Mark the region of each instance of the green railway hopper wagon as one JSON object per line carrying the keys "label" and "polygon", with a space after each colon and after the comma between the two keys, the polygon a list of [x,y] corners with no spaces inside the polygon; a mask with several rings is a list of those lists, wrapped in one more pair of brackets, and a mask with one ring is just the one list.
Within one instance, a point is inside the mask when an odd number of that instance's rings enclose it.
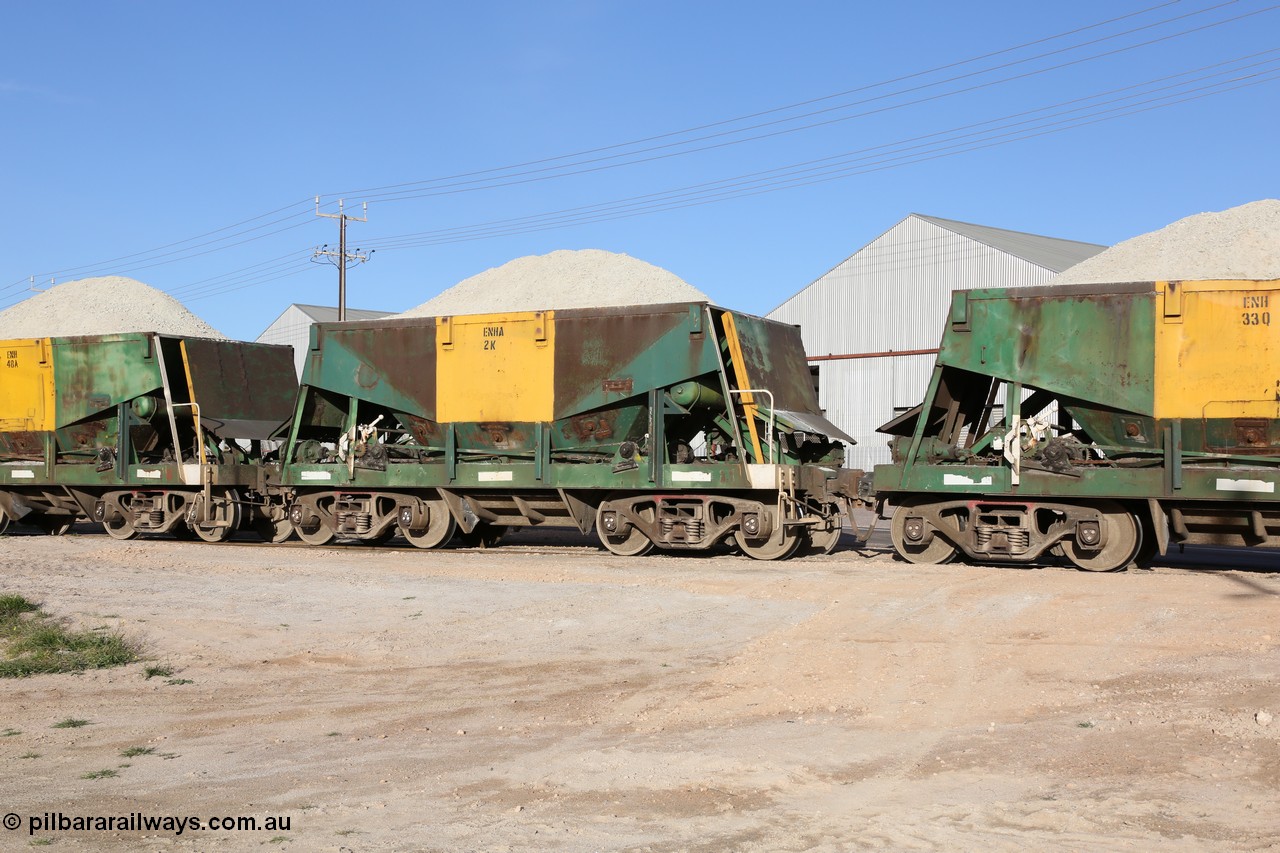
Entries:
{"label": "green railway hopper wagon", "polygon": [[1083,570],[1108,571],[1150,559],[1173,543],[1280,548],[1280,281],[1159,281],[1155,282],[955,292],[932,379],[922,404],[879,429],[892,436],[893,464],[876,467],[873,484],[880,500],[896,505],[891,534],[898,554],[913,562],[945,562],[959,553],[973,561],[1023,563],[1061,556]]}
{"label": "green railway hopper wagon", "polygon": [[6,359],[0,369],[0,530],[12,521],[34,525],[54,534],[65,532],[79,517],[94,518],[116,539],[164,533],[219,542],[250,519],[267,539],[284,539],[291,533],[282,504],[267,499],[270,466],[261,466],[264,442],[289,422],[297,389],[290,347],[141,333],[0,341]]}
{"label": "green railway hopper wagon", "polygon": [[847,436],[821,415],[797,328],[699,303],[387,320],[315,325],[281,481],[294,495],[289,517],[301,538],[316,545],[338,537],[379,541],[399,533],[419,548],[439,547],[457,535],[470,545],[494,544],[509,527],[541,525],[594,529],[611,552],[637,556],[653,548],[701,550],[730,539],[755,559],[785,559],[804,544],[827,552],[835,546],[862,473],[841,468]]}

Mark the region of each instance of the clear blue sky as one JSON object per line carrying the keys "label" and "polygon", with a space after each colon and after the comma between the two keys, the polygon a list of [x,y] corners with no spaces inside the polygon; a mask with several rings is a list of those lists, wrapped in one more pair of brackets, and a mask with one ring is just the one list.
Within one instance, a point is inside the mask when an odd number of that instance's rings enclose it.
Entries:
{"label": "clear blue sky", "polygon": [[[563,248],[600,248],[626,253],[670,269],[724,305],[762,314],[912,212],[1108,245],[1195,213],[1280,195],[1280,9],[1267,2],[1089,2],[1062,3],[648,2],[111,3],[6,3],[0,95],[4,118],[2,187],[6,210],[0,308],[20,297],[31,274],[40,282],[121,273],[173,293],[227,335],[252,339],[291,302],[336,304],[336,270],[306,260],[313,246],[337,242],[335,220],[315,218],[311,197],[319,193],[328,213],[342,196],[356,213],[367,199],[369,221],[349,226],[350,247],[378,247],[371,261],[349,272],[349,306],[401,311],[478,272],[520,256]],[[745,176],[819,160],[798,176],[810,184],[765,192],[792,173]]]}

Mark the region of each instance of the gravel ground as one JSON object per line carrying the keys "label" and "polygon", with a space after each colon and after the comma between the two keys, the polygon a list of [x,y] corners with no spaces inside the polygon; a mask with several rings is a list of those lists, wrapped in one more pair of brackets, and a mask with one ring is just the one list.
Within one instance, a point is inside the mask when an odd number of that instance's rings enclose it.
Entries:
{"label": "gravel ground", "polygon": [[[899,564],[882,545],[768,565],[726,555],[621,559],[575,540],[526,531],[490,551],[279,547],[242,543],[115,542],[100,534],[9,537],[0,552],[3,592],[18,592],[85,627],[118,629],[144,643],[150,664],[0,683],[0,812],[20,815],[24,827],[0,835],[10,850],[49,838],[58,850],[526,851],[1173,850],[1280,850],[1280,723],[1259,724],[1259,710],[1277,711],[1280,649],[1275,618],[1280,574],[1223,569],[1218,562],[1100,576],[1058,568],[1023,570]],[[45,813],[289,817],[288,831],[25,832],[26,817]],[[145,665],[172,666],[173,677],[144,678]],[[50,728],[68,716],[90,721],[80,729]]]}
{"label": "gravel ground", "polygon": [[397,316],[410,317],[564,309],[696,301],[708,301],[708,297],[669,271],[624,254],[589,249],[555,251],[546,255],[521,257],[467,279],[426,302]]}
{"label": "gravel ground", "polygon": [[96,335],[131,332],[158,332],[183,336],[223,339],[222,335],[166,293],[130,278],[110,276],[72,281],[57,285],[9,308],[0,313],[0,339],[16,339],[34,337]]}

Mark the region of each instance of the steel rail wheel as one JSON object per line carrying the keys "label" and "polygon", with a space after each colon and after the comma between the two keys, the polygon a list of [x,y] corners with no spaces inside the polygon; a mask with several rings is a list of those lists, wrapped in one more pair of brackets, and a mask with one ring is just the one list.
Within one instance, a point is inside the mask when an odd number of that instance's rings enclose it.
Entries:
{"label": "steel rail wheel", "polygon": [[1095,572],[1109,572],[1124,569],[1140,550],[1142,543],[1141,527],[1133,515],[1117,503],[1110,501],[1099,501],[1092,505],[1100,514],[1105,537],[1102,549],[1087,550],[1081,547],[1074,538],[1065,541],[1064,550],[1069,561],[1081,570]]}
{"label": "steel rail wheel", "polygon": [[139,531],[135,529],[129,519],[121,515],[111,519],[105,520],[101,523],[104,529],[112,538],[123,541],[133,540],[137,538],[141,535]]}
{"label": "steel rail wheel", "polygon": [[294,530],[292,523],[288,520],[287,516],[278,520],[264,516],[259,516],[252,521],[253,529],[263,541],[274,544],[281,544],[293,536]]}
{"label": "steel rail wheel", "polygon": [[322,521],[318,522],[310,528],[302,527],[296,527],[295,532],[302,541],[310,545],[319,546],[328,544],[335,538],[336,532],[324,525]]}
{"label": "steel rail wheel", "polygon": [[628,525],[628,531],[623,534],[611,533],[606,530],[603,521],[603,503],[601,509],[597,511],[596,530],[600,540],[607,550],[616,555],[626,557],[637,557],[646,555],[653,549],[654,543],[638,528],[633,525]]}
{"label": "steel rail wheel", "polygon": [[767,540],[749,540],[741,530],[734,531],[733,540],[745,555],[757,560],[780,560],[791,557],[807,539],[800,531],[799,527],[780,525]]}
{"label": "steel rail wheel", "polygon": [[427,524],[426,528],[418,533],[402,526],[400,530],[405,539],[418,548],[427,549],[439,548],[448,542],[453,536],[456,530],[456,522],[443,500],[424,502],[426,508]]}
{"label": "steel rail wheel", "polygon": [[843,520],[838,507],[832,503],[824,507],[829,513],[824,526],[812,526],[807,528],[808,547],[812,552],[827,555],[834,551],[840,539],[843,529]]}
{"label": "steel rail wheel", "polygon": [[241,518],[241,506],[238,501],[238,494],[233,490],[229,490],[221,496],[213,498],[210,509],[211,523],[205,524],[193,520],[189,522],[189,527],[201,540],[211,543],[223,542],[229,539],[240,526]]}
{"label": "steel rail wheel", "polygon": [[916,507],[927,507],[930,502],[926,499],[915,498],[907,500],[897,506],[891,524],[891,539],[896,553],[904,560],[918,564],[945,564],[954,559],[957,553],[957,547],[947,540],[935,529],[929,543],[922,545],[911,541],[906,534],[907,518]]}
{"label": "steel rail wheel", "polygon": [[10,518],[4,511],[3,507],[0,507],[0,535],[4,535],[8,529],[10,522]]}

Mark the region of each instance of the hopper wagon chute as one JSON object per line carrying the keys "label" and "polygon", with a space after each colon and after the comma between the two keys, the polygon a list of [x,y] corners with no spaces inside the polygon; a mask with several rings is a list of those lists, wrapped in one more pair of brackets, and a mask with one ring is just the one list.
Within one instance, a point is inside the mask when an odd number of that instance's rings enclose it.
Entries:
{"label": "hopper wagon chute", "polygon": [[842,468],[844,443],[852,441],[821,415],[797,328],[699,303],[379,320],[314,326],[282,477],[293,494],[291,520],[302,539],[319,545],[337,537],[378,541],[399,533],[421,548],[439,547],[456,534],[472,544],[491,544],[512,526],[562,526],[597,532],[609,551],[640,555],[651,548],[702,549],[729,540],[757,559],[783,558],[805,544],[827,551],[836,544],[845,510],[857,499],[859,473]]}

